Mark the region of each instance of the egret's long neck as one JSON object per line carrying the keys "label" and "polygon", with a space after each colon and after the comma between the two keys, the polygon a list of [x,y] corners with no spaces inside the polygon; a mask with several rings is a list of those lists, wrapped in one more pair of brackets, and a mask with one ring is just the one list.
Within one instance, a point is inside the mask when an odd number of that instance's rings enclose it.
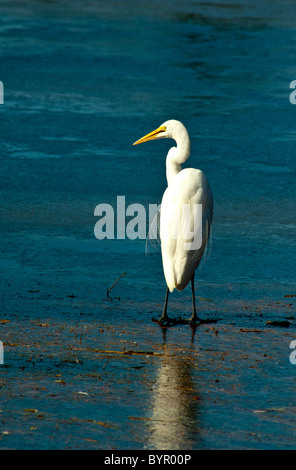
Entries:
{"label": "egret's long neck", "polygon": [[181,164],[185,162],[188,158],[190,153],[190,142],[188,137],[182,141],[177,143],[177,147],[174,147],[169,150],[166,160],[166,174],[168,186],[170,185],[175,177],[182,169]]}

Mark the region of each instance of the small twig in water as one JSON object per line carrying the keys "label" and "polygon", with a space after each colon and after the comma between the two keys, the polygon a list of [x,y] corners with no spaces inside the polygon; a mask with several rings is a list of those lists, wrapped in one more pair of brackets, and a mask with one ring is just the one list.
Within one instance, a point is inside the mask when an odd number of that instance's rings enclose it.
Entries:
{"label": "small twig in water", "polygon": [[126,275],[126,272],[122,274],[114,283],[107,291],[107,297],[109,297],[109,294],[112,289],[117,283],[120,279]]}

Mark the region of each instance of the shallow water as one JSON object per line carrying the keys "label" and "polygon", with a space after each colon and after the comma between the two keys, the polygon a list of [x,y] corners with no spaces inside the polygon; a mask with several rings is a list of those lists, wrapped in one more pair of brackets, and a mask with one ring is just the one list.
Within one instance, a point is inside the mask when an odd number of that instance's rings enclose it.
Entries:
{"label": "shallow water", "polygon": [[[295,7],[292,1],[234,2],[124,1],[102,2],[91,0],[87,2],[1,1],[1,80],[4,84],[4,105],[0,106],[1,115],[1,282],[0,340],[4,342],[4,364],[0,370],[2,430],[0,448],[95,448],[106,449],[293,448],[295,366],[289,363],[289,344],[295,337],[295,299],[295,267],[295,107],[289,102],[289,84],[295,77]],[[168,330],[164,341],[161,330],[150,319],[162,310],[165,287],[159,251],[145,255],[145,240],[97,240],[94,236],[94,208],[101,203],[116,205],[117,195],[125,195],[127,203],[158,204],[165,189],[165,156],[172,142],[159,141],[132,148],[133,142],[171,117],[183,121],[191,136],[192,154],[185,166],[199,167],[208,175],[215,201],[211,254],[195,276],[200,316],[219,318],[217,325],[198,327],[193,342],[191,329],[183,326]],[[171,316],[191,312],[190,289],[172,295],[169,305]],[[288,330],[265,325],[268,320],[288,320],[292,323]],[[125,272],[107,298],[107,289]]]}

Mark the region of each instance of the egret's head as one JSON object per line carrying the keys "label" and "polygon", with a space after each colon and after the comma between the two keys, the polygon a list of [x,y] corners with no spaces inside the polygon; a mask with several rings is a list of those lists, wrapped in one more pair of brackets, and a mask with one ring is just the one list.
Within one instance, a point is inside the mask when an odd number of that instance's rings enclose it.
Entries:
{"label": "egret's head", "polygon": [[159,127],[138,140],[132,145],[140,144],[151,140],[163,138],[172,138],[178,142],[179,138],[182,137],[189,139],[187,131],[184,125],[180,121],[174,120],[170,120],[165,122]]}

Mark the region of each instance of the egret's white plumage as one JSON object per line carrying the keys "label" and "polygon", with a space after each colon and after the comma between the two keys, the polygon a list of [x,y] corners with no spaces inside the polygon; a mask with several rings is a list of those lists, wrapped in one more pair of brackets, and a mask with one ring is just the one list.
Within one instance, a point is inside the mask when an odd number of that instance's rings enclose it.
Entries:
{"label": "egret's white plumage", "polygon": [[[213,213],[213,199],[211,190],[205,174],[200,170],[191,168],[183,169],[181,165],[187,160],[190,154],[190,140],[187,130],[181,122],[174,120],[168,120],[158,128],[137,141],[133,145],[160,138],[170,138],[175,140],[177,145],[169,150],[166,160],[166,174],[168,186],[162,198],[160,217],[160,232],[162,259],[165,278],[168,287],[164,311],[159,323],[176,323],[167,316],[168,291],[172,292],[175,288],[179,291],[183,290],[191,280],[192,284],[193,308],[192,322],[202,321],[196,316],[194,290],[194,273],[199,264],[206,247],[210,233]],[[198,219],[201,226],[201,242],[197,248],[188,249],[188,232],[183,231],[185,224],[184,206],[189,208],[189,220],[190,230],[193,234],[192,242],[200,226],[195,224],[194,212],[195,206],[202,204],[202,216]]]}
{"label": "egret's white plumage", "polygon": [[[163,196],[161,205],[160,226],[160,230],[162,257],[164,273],[168,288],[172,293],[175,287],[179,291],[183,290],[192,278],[204,252],[210,231],[213,209],[213,201],[211,191],[206,178],[202,171],[194,169],[184,169],[177,174],[166,190]],[[182,226],[182,210],[185,205],[189,205],[191,210],[191,218],[193,210],[192,205],[202,204],[202,242],[200,247],[195,250],[190,250],[186,249],[188,242],[181,233],[175,238],[170,236],[176,229],[176,222]],[[196,230],[200,227],[195,227]],[[193,223],[191,227],[193,230]]]}

